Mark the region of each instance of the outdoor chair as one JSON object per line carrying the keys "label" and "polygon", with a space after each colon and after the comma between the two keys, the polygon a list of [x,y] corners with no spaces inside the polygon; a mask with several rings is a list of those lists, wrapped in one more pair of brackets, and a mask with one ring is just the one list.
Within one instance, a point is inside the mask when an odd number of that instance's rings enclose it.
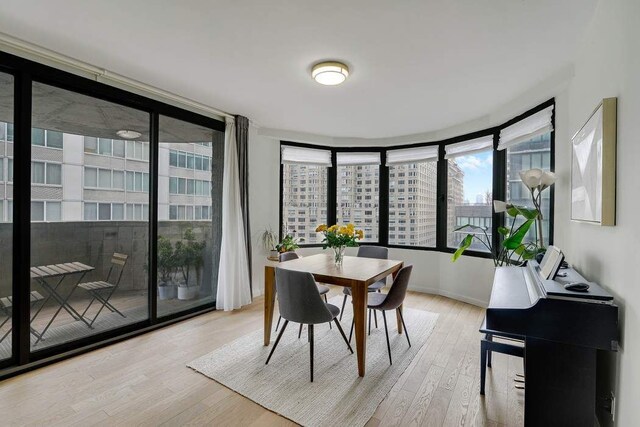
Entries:
{"label": "outdoor chair", "polygon": [[[111,264],[105,281],[83,282],[76,286],[86,291],[91,295],[91,301],[84,311],[81,316],[84,318],[91,305],[96,301],[101,305],[94,317],[90,321],[88,325],[92,329],[94,323],[102,311],[105,307],[112,312],[118,313],[121,316],[126,318],[126,316],[112,305],[109,301],[118,287],[120,283],[128,257],[126,254],[114,253],[111,259]],[[117,280],[113,281],[114,277]]]}
{"label": "outdoor chair", "polygon": [[[12,318],[12,312],[13,300],[11,295],[6,297],[0,298],[0,309],[6,317],[0,324],[0,329]],[[37,303],[45,299],[39,292],[35,291],[30,291],[30,306],[33,307]],[[0,338],[0,343],[2,343],[6,337],[10,335],[12,328],[8,328],[10,329]],[[38,338],[40,337],[39,333],[35,329],[30,326],[30,332]],[[34,315],[31,320],[33,321]]]}

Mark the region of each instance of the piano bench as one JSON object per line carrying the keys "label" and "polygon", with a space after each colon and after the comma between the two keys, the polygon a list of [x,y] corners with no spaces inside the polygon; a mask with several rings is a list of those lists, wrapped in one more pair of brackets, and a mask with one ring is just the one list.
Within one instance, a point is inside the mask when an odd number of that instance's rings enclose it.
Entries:
{"label": "piano bench", "polygon": [[485,338],[481,339],[481,375],[480,394],[485,395],[485,388],[486,368],[491,366],[491,358],[492,352],[496,352],[524,358],[524,345],[516,345],[493,341],[494,336],[505,339],[514,341],[520,343],[524,343],[524,336],[520,335],[492,330],[487,329],[486,324],[486,318],[485,318],[479,331],[485,335]]}

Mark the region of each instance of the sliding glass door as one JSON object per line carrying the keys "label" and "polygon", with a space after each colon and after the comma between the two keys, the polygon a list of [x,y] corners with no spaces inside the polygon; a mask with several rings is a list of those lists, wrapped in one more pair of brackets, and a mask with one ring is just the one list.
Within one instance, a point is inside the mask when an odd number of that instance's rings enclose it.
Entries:
{"label": "sliding glass door", "polygon": [[159,126],[158,196],[158,225],[157,256],[158,284],[158,316],[164,316],[215,302],[219,255],[221,210],[221,204],[212,202],[221,200],[223,160],[222,149],[224,133],[212,129],[160,115]]}
{"label": "sliding glass door", "polygon": [[37,351],[149,319],[148,279],[149,192],[149,113],[41,83],[35,82],[32,87],[31,178],[31,351]]}
{"label": "sliding glass door", "polygon": [[12,270],[13,252],[12,248],[13,238],[13,219],[12,210],[13,188],[13,129],[14,111],[13,107],[14,79],[11,75],[0,72],[0,242],[3,242],[0,246],[0,361],[12,358],[12,315],[13,311]]}

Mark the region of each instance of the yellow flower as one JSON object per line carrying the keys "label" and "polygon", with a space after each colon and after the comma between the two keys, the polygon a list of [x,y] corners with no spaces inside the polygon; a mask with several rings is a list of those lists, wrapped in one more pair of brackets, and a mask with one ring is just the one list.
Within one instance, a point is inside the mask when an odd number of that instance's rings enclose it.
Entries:
{"label": "yellow flower", "polygon": [[348,228],[344,226],[341,226],[339,229],[339,234],[348,235],[350,235],[350,233]]}
{"label": "yellow flower", "polygon": [[350,230],[354,230],[355,228],[354,224],[353,223],[349,223],[348,225],[347,223],[347,228]]}
{"label": "yellow flower", "polygon": [[364,234],[363,230],[358,230],[356,231],[357,237],[358,239],[362,239],[364,238]]}
{"label": "yellow flower", "polygon": [[334,232],[338,229],[338,225],[333,225],[328,228],[329,233],[330,232]]}
{"label": "yellow flower", "polygon": [[320,224],[316,229],[315,231],[318,232],[323,232],[327,230],[327,225],[325,224]]}

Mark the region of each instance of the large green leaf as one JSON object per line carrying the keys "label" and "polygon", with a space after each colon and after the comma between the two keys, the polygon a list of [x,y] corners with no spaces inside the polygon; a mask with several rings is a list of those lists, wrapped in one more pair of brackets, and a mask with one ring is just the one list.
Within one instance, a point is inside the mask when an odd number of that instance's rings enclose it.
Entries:
{"label": "large green leaf", "polygon": [[453,230],[454,231],[460,231],[469,228],[475,230],[481,230],[486,231],[489,229],[486,227],[478,226],[470,224],[466,224],[458,227]]}
{"label": "large green leaf", "polygon": [[512,217],[516,217],[518,215],[522,215],[526,220],[536,219],[539,215],[538,209],[523,207],[525,206],[510,205],[507,209],[507,214]]}
{"label": "large green leaf", "polygon": [[452,262],[455,262],[471,244],[474,236],[471,234],[469,234],[461,241],[459,246],[455,253],[452,256]]}
{"label": "large green leaf", "polygon": [[534,221],[533,219],[529,219],[524,223],[510,236],[504,240],[503,245],[506,248],[510,250],[514,250],[518,248],[522,243],[522,241],[526,235]]}
{"label": "large green leaf", "polygon": [[499,234],[504,235],[502,236],[507,236],[509,233],[509,229],[506,227],[501,226],[497,228],[499,229],[498,230]]}

